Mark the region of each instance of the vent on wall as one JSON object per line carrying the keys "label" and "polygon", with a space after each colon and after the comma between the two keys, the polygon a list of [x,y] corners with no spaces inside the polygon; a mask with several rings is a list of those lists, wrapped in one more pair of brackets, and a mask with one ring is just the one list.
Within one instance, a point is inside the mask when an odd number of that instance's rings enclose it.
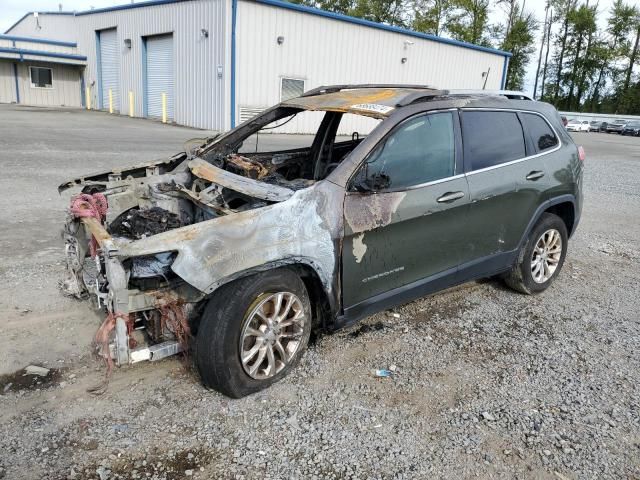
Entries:
{"label": "vent on wall", "polygon": [[288,78],[281,78],[281,101],[285,101],[293,98],[301,96],[304,92],[304,87],[305,83],[304,80]]}
{"label": "vent on wall", "polygon": [[263,107],[259,107],[241,106],[239,108],[239,123],[242,123],[254,117],[263,112],[267,108]]}

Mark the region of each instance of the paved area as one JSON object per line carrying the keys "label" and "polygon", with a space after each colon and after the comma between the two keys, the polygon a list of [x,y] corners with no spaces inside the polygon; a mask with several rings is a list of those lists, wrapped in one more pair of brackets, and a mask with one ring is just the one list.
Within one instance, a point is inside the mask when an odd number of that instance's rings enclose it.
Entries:
{"label": "paved area", "polygon": [[[207,136],[206,132],[92,112],[0,106],[0,286],[0,478],[16,479],[199,478],[544,478],[565,479],[640,478],[640,202],[640,138],[601,134],[574,134],[587,151],[584,213],[561,276],[546,293],[533,297],[515,294],[493,279],[471,283],[368,318],[354,328],[318,338],[310,348],[299,369],[281,383],[258,395],[235,401],[203,389],[195,375],[175,359],[117,370],[106,395],[95,399],[85,392],[100,379],[104,365],[90,355],[89,343],[101,318],[86,305],[61,296],[56,288],[63,269],[60,232],[68,197],[58,195],[56,185],[75,175],[175,154],[187,138]],[[34,363],[54,370],[36,385],[16,371]],[[395,365],[399,373],[388,379],[373,378],[370,370]]]}

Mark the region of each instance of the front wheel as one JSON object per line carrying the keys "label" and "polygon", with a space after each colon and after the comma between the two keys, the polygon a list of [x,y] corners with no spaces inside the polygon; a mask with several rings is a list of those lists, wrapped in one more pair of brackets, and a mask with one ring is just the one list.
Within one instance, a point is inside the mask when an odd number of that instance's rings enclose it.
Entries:
{"label": "front wheel", "polygon": [[520,250],[516,263],[505,277],[505,281],[511,288],[526,294],[532,294],[544,291],[559,273],[564,263],[568,244],[568,235],[566,226],[563,220],[556,215],[549,213],[544,213],[532,230],[526,242]]}
{"label": "front wheel", "polygon": [[197,366],[204,384],[232,398],[239,398],[263,389],[287,375],[298,363],[308,344],[312,323],[310,302],[304,283],[292,270],[281,268],[240,279],[219,289],[209,301],[203,315],[196,339],[196,358]]}

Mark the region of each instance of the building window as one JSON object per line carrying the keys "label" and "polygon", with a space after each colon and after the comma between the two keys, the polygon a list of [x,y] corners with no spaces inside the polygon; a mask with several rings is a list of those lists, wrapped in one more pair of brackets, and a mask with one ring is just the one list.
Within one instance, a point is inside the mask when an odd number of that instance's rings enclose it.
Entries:
{"label": "building window", "polygon": [[301,96],[304,92],[304,80],[295,79],[289,78],[281,78],[281,101],[285,101],[293,98]]}
{"label": "building window", "polygon": [[52,68],[36,67],[30,67],[31,86],[35,88],[52,88]]}

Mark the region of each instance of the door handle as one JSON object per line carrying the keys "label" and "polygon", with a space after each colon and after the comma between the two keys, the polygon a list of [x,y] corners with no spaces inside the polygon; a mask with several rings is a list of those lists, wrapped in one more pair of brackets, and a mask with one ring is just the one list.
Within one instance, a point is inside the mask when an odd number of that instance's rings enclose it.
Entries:
{"label": "door handle", "polygon": [[543,177],[544,177],[545,173],[542,171],[532,171],[526,176],[526,180],[535,181]]}
{"label": "door handle", "polygon": [[438,203],[449,203],[455,201],[464,197],[465,193],[461,191],[457,191],[459,192],[448,192],[439,197],[437,200]]}

